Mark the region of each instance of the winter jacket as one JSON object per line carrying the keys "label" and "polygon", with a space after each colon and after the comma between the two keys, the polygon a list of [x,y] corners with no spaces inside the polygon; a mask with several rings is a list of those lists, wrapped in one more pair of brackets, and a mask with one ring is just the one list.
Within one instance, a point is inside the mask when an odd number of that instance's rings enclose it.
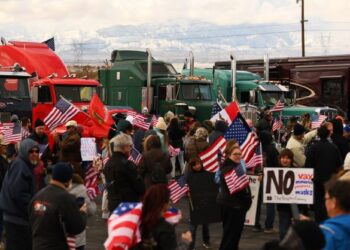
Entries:
{"label": "winter jacket", "polygon": [[295,140],[295,136],[292,136],[288,141],[286,148],[291,150],[292,151],[294,155],[293,162],[293,166],[296,167],[301,168],[299,167],[304,167],[306,158],[305,152],[305,148],[306,144],[310,142],[316,135],[317,134],[317,130],[313,130],[304,135],[304,139],[300,141],[296,139]]}
{"label": "winter jacket", "polygon": [[345,159],[346,155],[349,151],[348,141],[347,140],[344,136],[337,134],[333,134],[331,138],[332,138],[333,143],[337,146],[341,154],[343,160]]}
{"label": "winter jacket", "polygon": [[[87,194],[87,190],[85,186],[86,185],[74,183],[73,182],[72,187],[69,192],[77,198],[79,197],[83,197],[87,206],[87,214],[89,215],[93,215],[96,211],[96,204],[92,201],[90,199]],[[83,246],[87,245],[86,244],[86,230],[75,236],[76,247]]]}
{"label": "winter jacket", "polygon": [[127,159],[127,156],[120,152],[114,152],[113,154],[106,164],[103,170],[106,179],[108,194],[108,203],[109,211],[113,212],[116,207],[122,202],[138,202],[144,193],[145,191],[145,187],[144,182],[142,178],[138,173],[135,164]]}
{"label": "winter jacket", "polygon": [[342,158],[338,149],[334,144],[329,142],[325,139],[321,139],[319,142],[311,146],[307,154],[305,165],[305,167],[314,169],[314,182],[320,184],[324,183],[329,180],[332,175],[336,173],[338,169],[342,166],[343,162]]}
{"label": "winter jacket", "polygon": [[3,180],[4,180],[6,172],[9,166],[9,164],[6,158],[5,157],[5,156],[0,155],[0,191],[1,189]]}
{"label": "winter jacket", "polygon": [[29,161],[29,151],[34,148],[38,148],[38,144],[34,141],[30,139],[24,139],[20,145],[19,154],[16,158],[11,164],[6,174],[4,179],[0,197],[0,207],[4,212],[4,220],[15,224],[28,225],[28,206],[35,192],[35,180],[33,170],[34,166]]}
{"label": "winter jacket", "polygon": [[165,175],[170,173],[172,170],[172,166],[169,155],[165,153],[159,148],[155,148],[143,153],[141,160],[139,165],[140,173],[144,179],[145,184],[146,188],[150,187],[152,183],[152,173],[156,166],[158,166],[164,171]]}
{"label": "winter jacket", "polygon": [[247,211],[250,207],[252,202],[250,187],[248,186],[242,190],[235,193],[231,195],[228,187],[225,180],[224,175],[228,172],[237,167],[239,166],[230,159],[228,157],[220,168],[221,175],[220,173],[220,190],[217,198],[217,202],[221,205],[229,206],[229,207],[237,209],[242,209]]}
{"label": "winter jacket", "polygon": [[325,250],[345,250],[349,249],[350,243],[350,215],[348,214],[344,214],[346,215],[341,215],[328,219],[321,224],[320,227],[325,237],[326,241],[326,245],[324,249]]}
{"label": "winter jacket", "polygon": [[169,144],[175,148],[179,148],[183,149],[183,142],[182,138],[186,135],[185,134],[184,130],[179,128],[175,129],[169,127],[167,131],[168,131],[169,143]]}
{"label": "winter jacket", "polygon": [[33,250],[44,250],[48,249],[53,250],[69,250],[67,243],[66,238],[67,235],[76,235],[80,233],[85,229],[86,223],[86,215],[80,212],[76,199],[73,195],[69,194],[66,190],[61,187],[51,184],[39,192],[33,199],[29,207],[31,230],[32,228]]}

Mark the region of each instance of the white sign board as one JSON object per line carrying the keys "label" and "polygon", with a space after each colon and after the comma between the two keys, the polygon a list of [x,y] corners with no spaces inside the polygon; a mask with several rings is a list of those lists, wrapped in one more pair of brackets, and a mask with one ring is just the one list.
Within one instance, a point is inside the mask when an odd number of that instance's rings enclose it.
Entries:
{"label": "white sign board", "polygon": [[255,225],[257,206],[259,193],[260,183],[261,182],[257,179],[260,177],[252,175],[248,175],[249,181],[249,185],[251,190],[252,198],[252,203],[250,208],[247,212],[245,220],[245,225],[249,225],[253,226]]}
{"label": "white sign board", "polygon": [[82,137],[84,138],[81,138],[81,156],[83,161],[93,161],[93,158],[97,156],[97,152],[95,138],[86,137]]}
{"label": "white sign board", "polygon": [[313,184],[313,169],[307,168],[264,168],[264,178],[263,199],[264,203],[275,203],[298,204],[313,204],[313,197],[314,193]]}

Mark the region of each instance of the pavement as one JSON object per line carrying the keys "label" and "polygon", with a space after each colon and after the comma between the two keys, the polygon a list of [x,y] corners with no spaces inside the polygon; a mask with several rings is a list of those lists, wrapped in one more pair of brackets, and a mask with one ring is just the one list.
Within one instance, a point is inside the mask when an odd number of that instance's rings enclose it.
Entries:
{"label": "pavement", "polygon": [[[88,222],[87,235],[87,241],[86,250],[104,250],[103,244],[107,237],[107,226],[106,221],[101,218],[101,212],[100,207],[101,201],[99,196],[97,199],[98,209],[95,215],[89,218]],[[278,239],[278,232],[270,234],[266,234],[263,232],[253,232],[251,226],[245,226],[241,239],[240,244],[240,250],[252,250],[261,249],[264,243],[270,240]],[[175,206],[181,210],[183,215],[183,219],[181,221],[176,227],[176,231],[178,235],[190,229],[188,224],[189,218],[188,205],[185,199],[183,199]],[[219,247],[222,235],[222,227],[221,223],[217,223],[213,224],[210,224],[209,228],[211,241],[211,249],[218,249]],[[197,230],[197,234],[196,245],[195,250],[201,250],[206,248],[202,247],[201,226]],[[265,217],[265,207],[263,204],[262,209],[262,214],[261,216],[263,221]],[[277,219],[277,213],[276,215],[274,228],[278,228]]]}

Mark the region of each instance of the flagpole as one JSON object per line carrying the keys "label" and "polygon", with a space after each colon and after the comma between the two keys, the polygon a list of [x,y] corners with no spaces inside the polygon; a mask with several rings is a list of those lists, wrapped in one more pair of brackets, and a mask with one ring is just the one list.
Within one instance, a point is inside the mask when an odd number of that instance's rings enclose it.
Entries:
{"label": "flagpole", "polygon": [[279,124],[280,124],[278,132],[278,144],[280,144],[281,138],[281,129],[282,125],[281,127],[282,119],[282,110],[280,111],[279,120]]}

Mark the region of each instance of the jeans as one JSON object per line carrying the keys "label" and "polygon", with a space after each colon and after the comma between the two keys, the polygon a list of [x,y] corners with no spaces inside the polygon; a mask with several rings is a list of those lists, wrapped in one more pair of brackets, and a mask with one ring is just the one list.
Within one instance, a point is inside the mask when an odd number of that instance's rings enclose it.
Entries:
{"label": "jeans", "polygon": [[180,165],[181,173],[183,173],[185,165],[184,160],[184,151],[180,151],[179,155],[170,158],[173,168],[172,167],[171,177],[175,177],[176,171],[176,161],[177,159]]}
{"label": "jeans", "polygon": [[266,214],[265,225],[265,229],[272,229],[273,227],[275,215],[275,204],[267,203],[266,206]]}
{"label": "jeans", "polygon": [[6,236],[6,250],[32,250],[32,237],[30,227],[28,226],[16,224],[9,222],[5,221],[4,226],[5,224]]}
{"label": "jeans", "polygon": [[[202,224],[202,238],[204,243],[210,243],[210,239],[209,230],[208,224]],[[196,233],[198,225],[190,224],[190,229],[192,236],[192,241],[189,247],[189,249],[194,249],[196,240]]]}
{"label": "jeans", "polygon": [[278,211],[279,221],[279,234],[280,240],[282,240],[286,234],[290,225],[291,225],[292,215],[291,211],[287,210],[280,210]]}

